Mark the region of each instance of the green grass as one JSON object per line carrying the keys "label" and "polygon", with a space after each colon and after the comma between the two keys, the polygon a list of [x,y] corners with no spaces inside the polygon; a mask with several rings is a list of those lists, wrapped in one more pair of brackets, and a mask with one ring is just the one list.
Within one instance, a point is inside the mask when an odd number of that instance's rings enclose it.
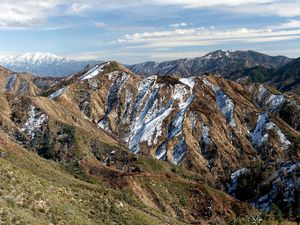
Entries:
{"label": "green grass", "polygon": [[269,85],[265,85],[265,86],[272,94],[277,95],[284,94],[281,92],[275,88]]}
{"label": "green grass", "polygon": [[103,224],[165,224],[161,221],[168,220],[173,224],[183,224],[171,218],[150,209],[138,199],[134,192],[129,188],[125,188],[121,190],[108,188],[107,185],[98,180],[91,181],[82,171],[77,171],[78,167],[70,164],[71,168],[66,169],[59,163],[49,160],[42,159],[32,152],[14,152],[1,149],[0,168],[0,224]]}

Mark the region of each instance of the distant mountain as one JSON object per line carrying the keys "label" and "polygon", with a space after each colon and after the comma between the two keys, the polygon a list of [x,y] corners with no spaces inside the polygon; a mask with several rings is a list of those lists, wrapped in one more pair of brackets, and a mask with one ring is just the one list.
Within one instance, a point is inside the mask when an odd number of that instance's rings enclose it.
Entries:
{"label": "distant mountain", "polygon": [[243,83],[268,83],[272,85],[282,92],[291,92],[300,94],[300,57],[277,69],[271,68],[267,68],[262,66],[258,66],[250,68],[245,69],[242,73],[243,73],[243,78],[239,80]]}
{"label": "distant mountain", "polygon": [[36,75],[46,76],[61,77],[67,76],[83,69],[88,65],[93,65],[100,62],[96,61],[78,61],[65,57],[61,57],[53,54],[47,53],[26,53],[22,55],[12,56],[8,56],[0,57],[0,65],[5,67],[16,72],[27,72],[32,73]]}
{"label": "distant mountain", "polygon": [[158,75],[178,75],[182,77],[197,76],[201,74],[208,73],[220,74],[226,78],[232,79],[234,80],[242,76],[245,69],[254,67],[259,66],[266,68],[271,68],[276,69],[292,61],[292,60],[286,57],[282,56],[270,56],[260,53],[253,51],[229,51],[219,50],[210,53],[204,56],[191,59],[180,59],[171,61],[167,61],[159,63],[153,62],[146,62],[141,64],[137,64],[128,66],[129,69],[138,74],[147,76],[155,74]]}

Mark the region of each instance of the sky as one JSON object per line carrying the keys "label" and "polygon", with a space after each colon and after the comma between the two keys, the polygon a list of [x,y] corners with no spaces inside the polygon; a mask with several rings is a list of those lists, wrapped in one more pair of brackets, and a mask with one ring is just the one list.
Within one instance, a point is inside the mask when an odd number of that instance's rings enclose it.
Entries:
{"label": "sky", "polygon": [[16,55],[28,52],[46,52],[81,60],[116,60],[126,64],[139,63],[145,61],[161,61],[182,58],[190,58],[204,55],[209,52],[220,49],[229,50],[253,50],[272,55],[284,55],[295,58],[300,56],[300,0],[149,0],[32,0],[0,0],[0,55]]}

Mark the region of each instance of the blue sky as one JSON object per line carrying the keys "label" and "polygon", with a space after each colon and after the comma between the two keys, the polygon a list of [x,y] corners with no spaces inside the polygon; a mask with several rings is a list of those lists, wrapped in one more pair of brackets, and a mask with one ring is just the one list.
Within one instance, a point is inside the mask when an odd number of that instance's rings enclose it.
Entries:
{"label": "blue sky", "polygon": [[152,60],[159,61],[189,57],[197,57],[218,49],[233,50],[242,50],[251,49],[273,55],[286,55],[292,57],[300,57],[300,0],[161,0],[56,0],[0,0],[0,55],[14,55],[29,52],[48,52],[77,59],[117,60],[123,63],[135,63]]}

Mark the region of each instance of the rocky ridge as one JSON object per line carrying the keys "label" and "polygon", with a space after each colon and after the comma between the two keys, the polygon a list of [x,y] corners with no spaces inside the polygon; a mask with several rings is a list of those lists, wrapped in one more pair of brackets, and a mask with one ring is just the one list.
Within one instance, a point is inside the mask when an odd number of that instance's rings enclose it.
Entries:
{"label": "rocky ridge", "polygon": [[[223,215],[217,209],[217,205],[230,201],[234,204],[240,204],[230,197],[221,199],[218,194],[207,195],[203,184],[229,193],[239,198],[239,191],[244,189],[239,180],[251,181],[256,165],[267,174],[273,174],[271,179],[264,177],[252,184],[257,193],[244,200],[260,209],[271,210],[273,204],[281,204],[282,196],[275,182],[283,171],[297,171],[299,158],[299,126],[292,121],[298,121],[299,103],[297,99],[279,92],[266,85],[254,85],[245,86],[225,79],[219,76],[205,76],[184,78],[173,76],[151,76],[144,78],[136,75],[126,68],[115,62],[106,62],[86,69],[67,78],[50,81],[46,79],[35,82],[37,78],[24,74],[16,74],[3,68],[0,84],[3,90],[1,94],[3,105],[1,120],[1,129],[15,142],[22,147],[36,152],[41,156],[83,169],[88,176],[95,177],[106,183],[112,188],[130,188],[143,201],[147,201],[151,210],[164,212],[170,217],[186,223],[204,223],[220,221],[228,221],[231,217],[240,216],[231,206],[227,207],[229,214]],[[170,207],[165,191],[172,187],[172,182],[193,188],[184,189],[184,194],[191,197],[180,203],[180,192],[176,195],[174,204]],[[288,178],[282,182],[288,186],[287,191],[293,199],[288,205],[293,216],[297,214],[297,194],[298,180],[292,180]],[[20,91],[22,76],[32,87],[28,93]],[[204,209],[197,208],[198,203],[193,199],[205,199]],[[154,188],[163,184],[166,176],[168,181],[167,189]],[[295,113],[290,117],[285,114],[291,107]],[[272,191],[268,192],[263,187],[274,184]],[[146,180],[158,182],[150,188]],[[185,207],[188,201],[193,207]],[[281,208],[286,213],[287,207]]]}

